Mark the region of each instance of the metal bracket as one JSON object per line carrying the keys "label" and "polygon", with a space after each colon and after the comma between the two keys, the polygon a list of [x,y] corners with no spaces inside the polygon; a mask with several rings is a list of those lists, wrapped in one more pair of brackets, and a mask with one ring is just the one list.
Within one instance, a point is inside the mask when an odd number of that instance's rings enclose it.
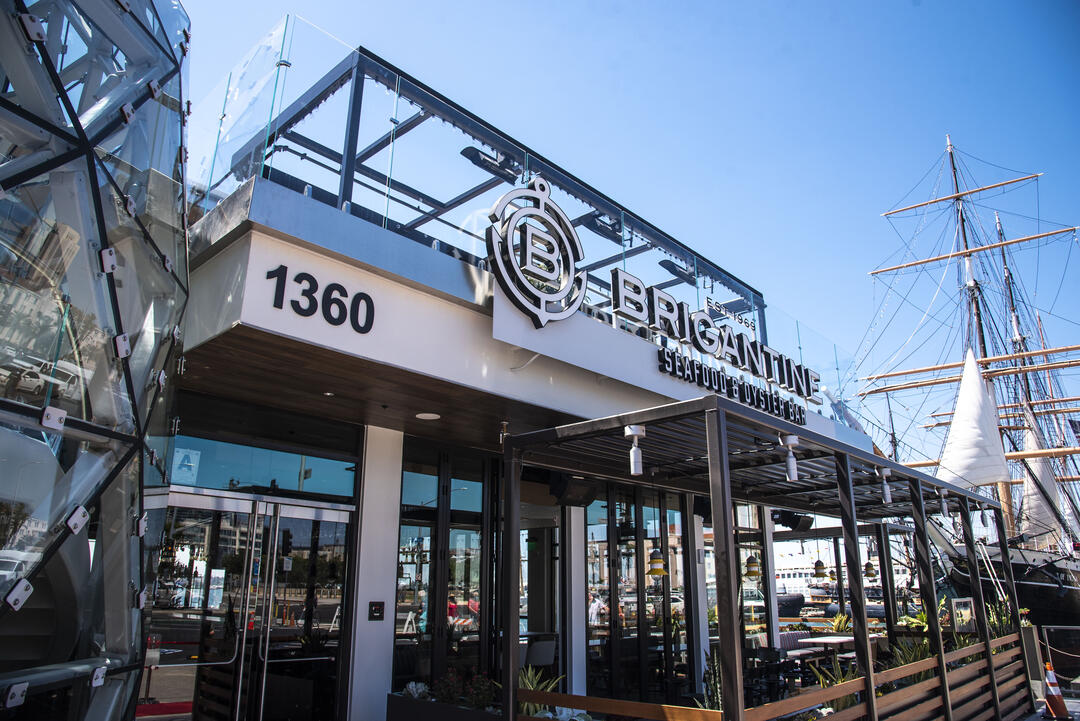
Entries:
{"label": "metal bracket", "polygon": [[181,377],[186,371],[186,357],[183,355],[179,355],[176,360],[176,374]]}
{"label": "metal bracket", "polygon": [[106,670],[106,666],[99,666],[93,670],[90,681],[91,688],[103,686],[105,681]]}
{"label": "metal bracket", "polygon": [[133,104],[129,102],[125,104],[121,107],[121,113],[123,117],[125,123],[130,123],[134,117],[135,111]]}
{"label": "metal bracket", "polygon": [[159,98],[161,94],[161,90],[159,85],[156,80],[151,80],[148,84],[152,99],[156,99]]}
{"label": "metal bracket", "polygon": [[135,525],[135,535],[140,538],[144,538],[148,525],[148,515],[145,511],[138,519]]}
{"label": "metal bracket", "polygon": [[181,422],[180,416],[174,416],[170,423],[170,434],[175,435],[179,434]]}
{"label": "metal bracket", "polygon": [[175,325],[172,331],[172,337],[175,343],[180,343],[182,333],[179,325]]}
{"label": "metal bracket", "polygon": [[4,708],[12,708],[20,706],[25,702],[29,687],[29,682],[22,682],[9,685],[4,697]]}
{"label": "metal bracket", "polygon": [[129,196],[125,199],[125,210],[128,215],[135,218],[136,212],[136,205],[134,199]]}
{"label": "metal bracket", "polygon": [[167,376],[164,370],[160,370],[152,378],[152,383],[157,385],[159,390],[164,390],[166,384]]}
{"label": "metal bracket", "polygon": [[115,249],[111,248],[107,248],[100,251],[100,255],[102,271],[107,274],[113,273],[118,268]]}
{"label": "metal bracket", "polygon": [[157,450],[151,448],[148,452],[148,458],[151,464],[156,466],[158,458]]}
{"label": "metal bracket", "polygon": [[73,534],[77,535],[87,523],[90,518],[90,514],[84,506],[80,505],[70,514],[66,521],[66,524]]}
{"label": "metal bracket", "polygon": [[125,12],[131,12],[131,3],[127,0],[115,0],[116,4]]}
{"label": "metal bracket", "polygon": [[5,601],[13,610],[18,611],[25,603],[33,591],[33,586],[24,578],[20,578],[15,584],[5,597]]}
{"label": "metal bracket", "polygon": [[163,255],[163,265],[167,273],[172,273],[174,268],[173,263],[171,259],[168,255]]}
{"label": "metal bracket", "polygon": [[131,354],[131,349],[129,339],[127,334],[120,334],[114,338],[114,343],[116,354],[119,359],[128,358]]}
{"label": "metal bracket", "polygon": [[44,408],[42,414],[40,422],[43,427],[54,430],[62,431],[66,420],[67,412],[55,407],[49,406]]}
{"label": "metal bracket", "polygon": [[40,18],[28,13],[19,13],[18,18],[22,28],[29,41],[33,43],[42,43],[46,41],[47,36]]}
{"label": "metal bracket", "polygon": [[135,594],[134,601],[136,608],[141,610],[145,607],[147,596],[148,595],[147,591],[144,587]]}

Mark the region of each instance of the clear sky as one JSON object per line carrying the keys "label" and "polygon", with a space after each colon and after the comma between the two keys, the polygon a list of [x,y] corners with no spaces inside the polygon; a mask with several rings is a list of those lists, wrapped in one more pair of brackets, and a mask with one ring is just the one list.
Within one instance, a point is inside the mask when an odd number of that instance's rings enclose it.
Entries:
{"label": "clear sky", "polygon": [[[901,240],[880,214],[900,201],[944,150],[946,132],[961,150],[1014,170],[1044,173],[1031,207],[1048,220],[1080,225],[1080,3],[1063,0],[1032,2],[757,2],[417,2],[187,1],[193,33],[189,97],[198,102],[285,13],[294,12],[350,44],[361,44],[541,153],[758,288],[769,303],[803,320],[854,353],[874,313],[877,292],[866,274],[896,252]],[[1055,312],[1080,321],[1080,249],[1069,267],[1048,268],[1039,288],[1064,286]],[[1054,345],[1078,342],[1080,325],[1059,327]],[[1009,177],[994,170],[987,183]]]}

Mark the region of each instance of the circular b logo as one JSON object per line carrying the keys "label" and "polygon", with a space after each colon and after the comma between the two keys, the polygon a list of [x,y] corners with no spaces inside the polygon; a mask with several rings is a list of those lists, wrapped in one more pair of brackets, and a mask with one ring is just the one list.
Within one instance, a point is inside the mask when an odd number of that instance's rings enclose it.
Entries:
{"label": "circular b logo", "polygon": [[535,327],[540,328],[550,321],[567,318],[577,310],[583,300],[587,272],[576,273],[576,264],[583,259],[581,244],[571,223],[564,213],[550,198],[550,186],[538,176],[530,182],[528,188],[519,188],[509,191],[498,200],[488,215],[492,224],[487,231],[488,250],[499,285],[516,307],[532,319]]}

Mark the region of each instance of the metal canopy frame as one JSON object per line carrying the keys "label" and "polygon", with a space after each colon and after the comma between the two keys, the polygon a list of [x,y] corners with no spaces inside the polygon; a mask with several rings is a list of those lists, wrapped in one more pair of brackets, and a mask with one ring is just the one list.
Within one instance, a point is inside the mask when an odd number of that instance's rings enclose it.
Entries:
{"label": "metal canopy frame", "polygon": [[[857,662],[865,681],[867,718],[877,719],[858,536],[872,533],[878,538],[880,563],[890,563],[887,550],[889,533],[913,533],[923,602],[927,608],[936,608],[936,591],[930,565],[926,513],[959,512],[969,521],[972,510],[992,509],[1001,528],[1001,507],[996,501],[931,477],[897,463],[715,395],[506,437],[504,443],[501,578],[499,582],[502,632],[500,648],[504,708],[516,708],[518,662],[516,625],[521,548],[507,540],[518,538],[521,470],[526,463],[578,475],[699,494],[711,499],[715,555],[721,676],[725,718],[737,721],[744,719],[742,644],[739,628],[738,563],[733,507],[736,501],[789,509],[841,518],[841,528],[821,529],[831,538],[844,537],[846,571],[852,588],[852,617]],[[629,473],[630,440],[623,437],[625,425],[645,425],[646,436],[640,439],[644,473],[636,477]],[[786,446],[782,446],[782,436],[797,435],[798,480],[786,480]],[[942,657],[941,633],[936,614],[930,614],[930,647]],[[891,517],[911,517],[913,528],[883,521]],[[948,685],[942,668],[942,693],[948,709]],[[1014,610],[1015,596],[1011,576],[1005,580]],[[976,608],[981,630],[986,621],[984,605]],[[889,482],[891,503],[885,504],[883,482]],[[883,479],[883,468],[892,474]]]}
{"label": "metal canopy frame", "polygon": [[[232,155],[229,172],[242,179],[258,172],[258,167],[269,155],[289,148],[278,141],[288,141],[316,155],[308,159],[339,176],[336,208],[349,201],[355,176],[369,179],[429,208],[416,208],[417,216],[400,225],[410,232],[503,183],[511,186],[522,171],[543,176],[571,196],[594,209],[589,218],[596,224],[602,215],[610,219],[616,235],[604,235],[630,252],[638,249],[625,243],[627,229],[639,233],[648,249],[657,249],[750,301],[764,327],[763,311],[765,304],[761,292],[565,170],[426,85],[362,47],[355,48],[294,101],[261,127]],[[394,180],[365,164],[376,154],[431,118],[439,118],[495,153],[497,163],[491,167],[475,162],[494,177],[470,188],[464,188],[450,200],[441,200]],[[357,134],[362,109],[363,81],[366,76],[418,107],[418,111],[399,121],[394,118],[392,128],[360,149]],[[338,91],[350,86],[344,145],[340,150],[326,146],[296,132],[295,128]],[[435,238],[421,240],[431,245]],[[623,254],[612,257],[622,261]]]}

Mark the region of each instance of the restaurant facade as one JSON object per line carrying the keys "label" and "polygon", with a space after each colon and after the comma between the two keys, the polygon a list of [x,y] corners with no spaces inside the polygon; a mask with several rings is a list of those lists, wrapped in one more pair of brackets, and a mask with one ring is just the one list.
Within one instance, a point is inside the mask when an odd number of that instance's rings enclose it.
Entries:
{"label": "restaurant facade", "polygon": [[[776,509],[839,518],[848,571],[862,568],[861,525],[912,517],[925,603],[936,604],[925,514],[996,510],[992,501],[939,483],[876,455],[869,438],[844,424],[822,390],[821,370],[789,333],[770,334],[765,300],[751,285],[407,74],[365,50],[298,42],[311,28],[290,17],[229,76],[219,120],[180,215],[188,246],[166,267],[187,303],[169,301],[171,326],[147,311],[141,327],[162,327],[157,354],[140,375],[122,362],[127,393],[155,399],[127,432],[143,459],[127,496],[138,563],[127,616],[147,645],[132,641],[125,714],[203,719],[416,718],[413,694],[441,696],[478,708],[519,708],[518,669],[528,667],[554,680],[550,707],[586,708],[591,699],[633,701],[635,717],[661,705],[691,706],[707,692],[707,653],[721,665],[724,715],[742,719],[745,708],[780,701],[760,650],[781,648],[781,616],[771,559]],[[877,716],[861,578],[849,572],[855,668],[865,671],[851,718]],[[56,407],[46,391],[13,382],[4,409],[29,416]],[[1004,717],[1030,702],[993,684],[993,707]],[[92,373],[71,369],[74,387],[92,389],[109,356]],[[148,278],[142,266],[134,277],[104,286],[117,296]],[[60,353],[45,370],[54,385],[71,353]],[[931,621],[929,647],[944,655],[940,628]],[[91,544],[91,568],[116,569],[114,556],[97,561]],[[85,442],[70,421],[60,442]],[[120,321],[98,334],[106,353]],[[30,353],[17,348],[10,363],[21,369]],[[31,512],[21,526],[56,523]],[[991,663],[991,638],[983,633],[984,664]],[[159,303],[168,289],[158,284],[148,295]],[[44,431],[41,454],[58,442]],[[31,556],[47,544],[21,542]]]}

